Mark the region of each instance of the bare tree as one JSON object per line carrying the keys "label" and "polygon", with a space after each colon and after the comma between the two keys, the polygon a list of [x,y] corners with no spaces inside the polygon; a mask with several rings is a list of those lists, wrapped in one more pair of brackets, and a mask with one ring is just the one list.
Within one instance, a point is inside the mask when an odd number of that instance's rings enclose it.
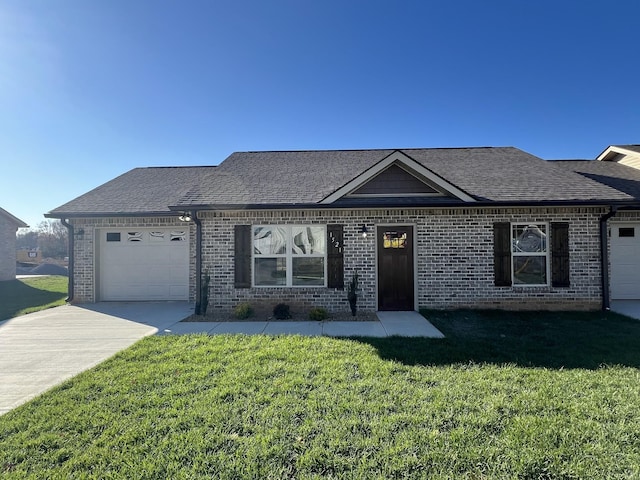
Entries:
{"label": "bare tree", "polygon": [[17,232],[16,239],[16,248],[18,249],[35,250],[38,246],[38,231],[30,229]]}
{"label": "bare tree", "polygon": [[54,220],[48,219],[38,224],[37,230],[38,236],[38,245],[44,258],[54,258],[61,259],[68,256],[68,229],[58,220]]}

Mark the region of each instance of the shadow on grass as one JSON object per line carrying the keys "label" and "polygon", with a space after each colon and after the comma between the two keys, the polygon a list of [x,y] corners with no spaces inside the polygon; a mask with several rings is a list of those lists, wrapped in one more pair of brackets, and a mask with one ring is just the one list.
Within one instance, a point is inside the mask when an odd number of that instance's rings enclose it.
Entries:
{"label": "shadow on grass", "polygon": [[358,341],[372,345],[377,349],[381,357],[411,365],[430,365],[437,366],[467,363],[511,364],[527,367],[541,367],[554,369],[571,368],[596,369],[605,365],[615,365],[640,368],[640,321],[610,312],[517,312],[459,310],[455,311],[421,311],[423,315],[445,334],[446,339],[426,339],[395,337],[389,338],[359,338]]}
{"label": "shadow on grass", "polygon": [[[18,280],[13,280],[0,282],[0,320],[5,320],[16,316],[25,310],[29,310],[48,305],[60,301],[66,297],[66,291],[62,292],[54,289],[49,289],[55,280],[42,279],[44,280],[35,283],[35,287]],[[63,280],[56,281],[62,284],[66,281],[62,276]]]}

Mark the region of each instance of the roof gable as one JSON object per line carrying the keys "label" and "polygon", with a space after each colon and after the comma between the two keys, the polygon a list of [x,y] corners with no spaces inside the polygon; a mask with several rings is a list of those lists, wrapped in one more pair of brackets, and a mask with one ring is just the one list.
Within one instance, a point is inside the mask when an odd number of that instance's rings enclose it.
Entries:
{"label": "roof gable", "polygon": [[[361,195],[369,186],[378,189],[380,183],[389,177],[389,170],[393,169],[390,173],[396,172],[397,177],[397,169],[405,173],[401,175],[405,181],[393,186],[389,196],[446,196],[468,202],[475,202],[474,198],[400,151],[396,150],[376,164],[361,173],[322,200],[320,204],[331,204],[347,196]],[[414,188],[414,192],[403,190],[409,187]],[[406,179],[408,174],[413,180]],[[376,196],[376,195],[372,193],[367,196]],[[385,196],[384,193],[377,196]]]}
{"label": "roof gable", "polygon": [[6,219],[17,227],[20,228],[27,228],[28,226],[27,224],[7,211],[0,207],[0,216],[4,217]]}
{"label": "roof gable", "polygon": [[640,170],[640,145],[611,145],[600,154],[596,159],[599,161],[615,162],[635,168]]}
{"label": "roof gable", "polygon": [[352,196],[380,196],[393,195],[397,196],[418,195],[422,196],[435,195],[443,195],[438,190],[405,169],[396,163],[394,163],[364,184],[347,195]]}

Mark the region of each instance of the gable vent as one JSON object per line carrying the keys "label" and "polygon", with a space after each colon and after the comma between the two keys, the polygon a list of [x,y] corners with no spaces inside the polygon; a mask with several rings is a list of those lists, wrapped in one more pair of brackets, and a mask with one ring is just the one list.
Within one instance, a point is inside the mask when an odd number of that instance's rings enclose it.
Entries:
{"label": "gable vent", "polygon": [[378,174],[370,180],[349,194],[349,196],[385,196],[389,195],[400,196],[423,196],[442,195],[439,191],[434,188],[407,171],[396,164],[393,164]]}

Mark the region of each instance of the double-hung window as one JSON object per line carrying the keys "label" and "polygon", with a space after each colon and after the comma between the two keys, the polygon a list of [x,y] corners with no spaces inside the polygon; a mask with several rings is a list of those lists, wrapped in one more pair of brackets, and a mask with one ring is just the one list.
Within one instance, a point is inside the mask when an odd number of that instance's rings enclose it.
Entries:
{"label": "double-hung window", "polygon": [[321,287],[326,286],[326,226],[320,225],[302,225],[298,226],[282,225],[272,226],[253,226],[253,240],[254,286],[314,286]]}
{"label": "double-hung window", "polygon": [[511,228],[512,264],[512,277],[514,285],[548,285],[549,257],[548,232],[548,225],[545,223],[512,223]]}

